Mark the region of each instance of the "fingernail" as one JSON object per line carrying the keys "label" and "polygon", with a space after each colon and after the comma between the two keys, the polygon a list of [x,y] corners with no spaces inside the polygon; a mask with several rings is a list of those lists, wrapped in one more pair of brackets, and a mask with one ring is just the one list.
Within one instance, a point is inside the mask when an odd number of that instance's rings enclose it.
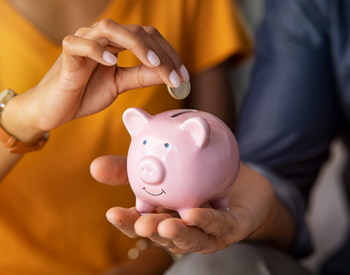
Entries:
{"label": "fingernail", "polygon": [[156,54],[151,50],[149,50],[147,56],[147,58],[152,65],[156,67],[160,65],[160,60]]}
{"label": "fingernail", "polygon": [[108,63],[112,65],[115,65],[117,63],[118,59],[116,56],[111,53],[107,51],[104,51],[103,54],[103,59]]}
{"label": "fingernail", "polygon": [[181,83],[181,81],[176,71],[174,70],[170,73],[169,78],[169,79],[174,87],[176,88],[180,87]]}
{"label": "fingernail", "polygon": [[108,216],[110,215],[106,215],[107,220],[112,224],[113,224],[113,225],[118,227],[122,225],[123,224],[119,221],[117,221],[113,219],[110,217]]}
{"label": "fingernail", "polygon": [[184,65],[181,65],[180,70],[182,76],[184,81],[188,81],[190,80],[190,76],[188,72],[188,71]]}

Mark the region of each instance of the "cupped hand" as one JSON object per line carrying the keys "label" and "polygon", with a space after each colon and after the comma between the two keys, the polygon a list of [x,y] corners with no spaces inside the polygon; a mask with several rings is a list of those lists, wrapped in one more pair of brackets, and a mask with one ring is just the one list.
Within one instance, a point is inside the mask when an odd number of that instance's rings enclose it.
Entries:
{"label": "cupped hand", "polygon": [[[274,206],[275,200],[272,188],[269,182],[261,175],[242,163],[237,180],[231,194],[230,210],[216,210],[209,207],[191,209],[186,211],[181,219],[175,216],[173,212],[162,209],[158,209],[157,213],[152,213],[141,216],[134,207],[129,209],[118,207],[111,208],[107,213],[107,217],[110,222],[127,236],[134,238],[141,236],[146,237],[176,253],[197,252],[203,254],[211,253],[224,249],[232,244],[252,237],[268,219]],[[95,179],[101,182],[114,185],[127,184],[127,179],[125,158],[113,156],[97,158],[92,164],[91,171]]]}
{"label": "cupped hand", "polygon": [[[17,121],[25,121],[28,125],[28,130],[44,132],[55,128],[74,119],[93,114],[106,108],[122,93],[128,90],[164,83],[171,87],[180,86],[181,82],[188,80],[189,76],[178,54],[154,27],[144,27],[137,25],[121,25],[109,19],[104,19],[90,27],[81,28],[75,34],[65,37],[62,44],[63,48],[62,54],[37,86],[19,96],[12,103],[13,107],[16,101],[17,111],[21,109],[21,117]],[[126,68],[118,67],[117,62],[118,53],[129,49],[140,61],[140,65]],[[11,133],[16,130],[7,125]]]}

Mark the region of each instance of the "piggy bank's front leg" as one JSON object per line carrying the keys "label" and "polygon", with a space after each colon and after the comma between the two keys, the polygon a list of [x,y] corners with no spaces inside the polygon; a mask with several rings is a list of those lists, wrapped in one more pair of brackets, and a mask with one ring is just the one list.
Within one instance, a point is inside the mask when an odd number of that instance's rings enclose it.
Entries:
{"label": "piggy bank's front leg", "polygon": [[138,198],[136,198],[136,210],[142,215],[148,213],[150,213],[154,211],[156,207],[155,205],[152,205]]}

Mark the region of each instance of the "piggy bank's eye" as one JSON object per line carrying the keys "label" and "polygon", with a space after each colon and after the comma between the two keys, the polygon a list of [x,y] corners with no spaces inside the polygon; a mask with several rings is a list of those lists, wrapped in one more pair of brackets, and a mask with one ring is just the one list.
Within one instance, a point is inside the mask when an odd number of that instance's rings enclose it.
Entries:
{"label": "piggy bank's eye", "polygon": [[169,146],[169,143],[165,143],[164,146],[166,148],[170,147]]}
{"label": "piggy bank's eye", "polygon": [[143,145],[146,145],[147,141],[148,140],[144,140],[143,143]]}

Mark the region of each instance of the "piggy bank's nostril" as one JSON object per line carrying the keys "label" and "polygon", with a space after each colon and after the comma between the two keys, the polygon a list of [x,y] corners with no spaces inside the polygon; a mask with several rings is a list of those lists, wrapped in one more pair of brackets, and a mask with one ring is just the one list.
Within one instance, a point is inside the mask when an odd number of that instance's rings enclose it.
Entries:
{"label": "piggy bank's nostril", "polygon": [[162,161],[155,157],[151,156],[147,156],[143,158],[142,158],[139,163],[137,169],[139,178],[144,182],[150,184],[157,184],[161,182],[163,180],[165,173],[164,167]]}

